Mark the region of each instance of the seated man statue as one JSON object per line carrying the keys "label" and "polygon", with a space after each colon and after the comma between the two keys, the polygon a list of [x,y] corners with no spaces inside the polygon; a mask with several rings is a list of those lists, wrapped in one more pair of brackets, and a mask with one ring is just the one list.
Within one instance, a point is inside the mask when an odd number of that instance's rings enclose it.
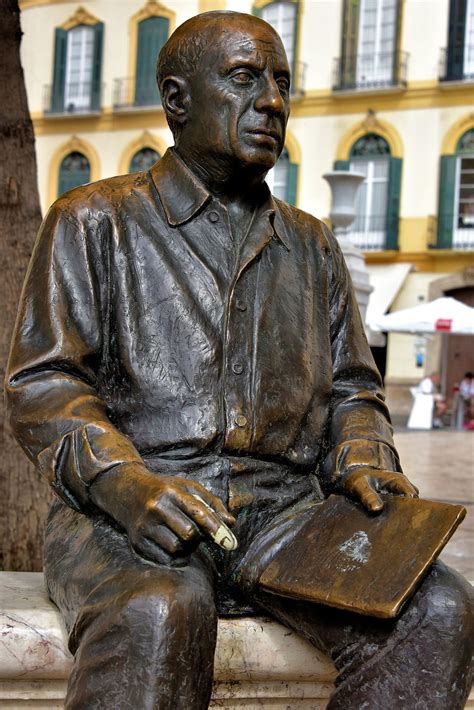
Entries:
{"label": "seated man statue", "polygon": [[[330,709],[461,708],[468,692],[471,649],[467,584],[440,563],[435,565],[398,619],[382,621],[264,593],[257,581],[277,550],[297,536],[314,505],[332,491],[351,497],[372,513],[384,506],[379,492],[416,497],[417,491],[401,472],[378,374],[371,357],[343,256],[331,232],[317,219],[272,197],[264,180],[283,149],[290,102],[290,69],[279,35],[261,19],[239,13],[215,12],[199,15],[180,26],[160,51],[157,73],[162,102],[176,144],[148,171],[104,180],[69,191],[52,206],[39,234],[26,280],[10,357],[7,387],[12,425],[20,444],[57,493],[48,518],[45,547],[45,572],[49,593],[65,618],[75,659],[66,697],[66,708],[202,710],[210,703],[218,613],[262,609],[331,655],[339,674]],[[224,534],[230,525],[239,543],[236,550]]]}

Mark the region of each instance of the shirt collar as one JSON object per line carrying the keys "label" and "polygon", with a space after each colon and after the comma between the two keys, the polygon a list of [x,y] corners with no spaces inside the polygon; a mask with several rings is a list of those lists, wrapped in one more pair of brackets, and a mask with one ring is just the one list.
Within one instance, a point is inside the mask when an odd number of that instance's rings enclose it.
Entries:
{"label": "shirt collar", "polygon": [[[201,182],[179,157],[173,148],[169,148],[161,159],[151,167],[149,172],[157,191],[168,221],[171,226],[179,226],[192,219],[203,206],[212,199],[212,195]],[[273,227],[275,234],[288,250],[290,250],[288,232],[277,201],[269,192],[268,199],[259,211],[262,215],[267,212]]]}

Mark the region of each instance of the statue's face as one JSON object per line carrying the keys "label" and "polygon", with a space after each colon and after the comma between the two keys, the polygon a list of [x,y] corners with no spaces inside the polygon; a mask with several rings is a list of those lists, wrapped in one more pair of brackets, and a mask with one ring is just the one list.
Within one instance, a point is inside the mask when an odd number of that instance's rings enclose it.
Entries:
{"label": "statue's face", "polygon": [[183,132],[184,148],[189,148],[205,162],[208,156],[227,165],[237,162],[244,166],[260,167],[264,171],[272,168],[284,147],[285,133],[289,112],[290,90],[290,73],[285,51],[279,38],[262,23],[248,18],[235,22],[225,29],[211,45],[201,60],[200,70],[190,82],[191,104],[187,122]]}

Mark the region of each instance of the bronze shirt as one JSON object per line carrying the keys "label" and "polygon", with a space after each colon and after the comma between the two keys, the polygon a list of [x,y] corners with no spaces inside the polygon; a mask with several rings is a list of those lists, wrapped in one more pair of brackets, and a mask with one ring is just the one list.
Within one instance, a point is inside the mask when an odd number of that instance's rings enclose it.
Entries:
{"label": "bronze shirt", "polygon": [[268,195],[242,245],[234,244],[227,210],[200,182],[171,149],[149,172],[108,179],[72,190],[52,205],[39,233],[25,283],[10,357],[7,387],[12,426],[20,444],[57,491],[76,510],[87,501],[87,486],[104,470],[162,452],[187,458],[208,453],[273,460],[312,471],[326,458],[326,465],[336,476],[359,464],[400,471],[378,374],[372,360],[343,256],[331,232],[319,220]]}

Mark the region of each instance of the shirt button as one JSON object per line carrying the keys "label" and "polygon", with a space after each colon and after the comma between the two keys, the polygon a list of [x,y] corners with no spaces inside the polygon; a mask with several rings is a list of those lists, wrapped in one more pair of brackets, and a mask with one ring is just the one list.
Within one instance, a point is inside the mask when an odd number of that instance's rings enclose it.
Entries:
{"label": "shirt button", "polygon": [[243,415],[237,415],[234,420],[234,421],[237,426],[242,428],[246,426],[247,422],[247,418]]}
{"label": "shirt button", "polygon": [[241,374],[243,371],[243,365],[239,362],[237,362],[232,365],[232,369],[235,374]]}
{"label": "shirt button", "polygon": [[236,306],[239,311],[245,311],[247,308],[247,304],[241,300],[237,300],[236,302]]}
{"label": "shirt button", "polygon": [[215,223],[219,221],[219,216],[217,212],[213,211],[211,211],[208,216],[209,220],[213,223]]}

